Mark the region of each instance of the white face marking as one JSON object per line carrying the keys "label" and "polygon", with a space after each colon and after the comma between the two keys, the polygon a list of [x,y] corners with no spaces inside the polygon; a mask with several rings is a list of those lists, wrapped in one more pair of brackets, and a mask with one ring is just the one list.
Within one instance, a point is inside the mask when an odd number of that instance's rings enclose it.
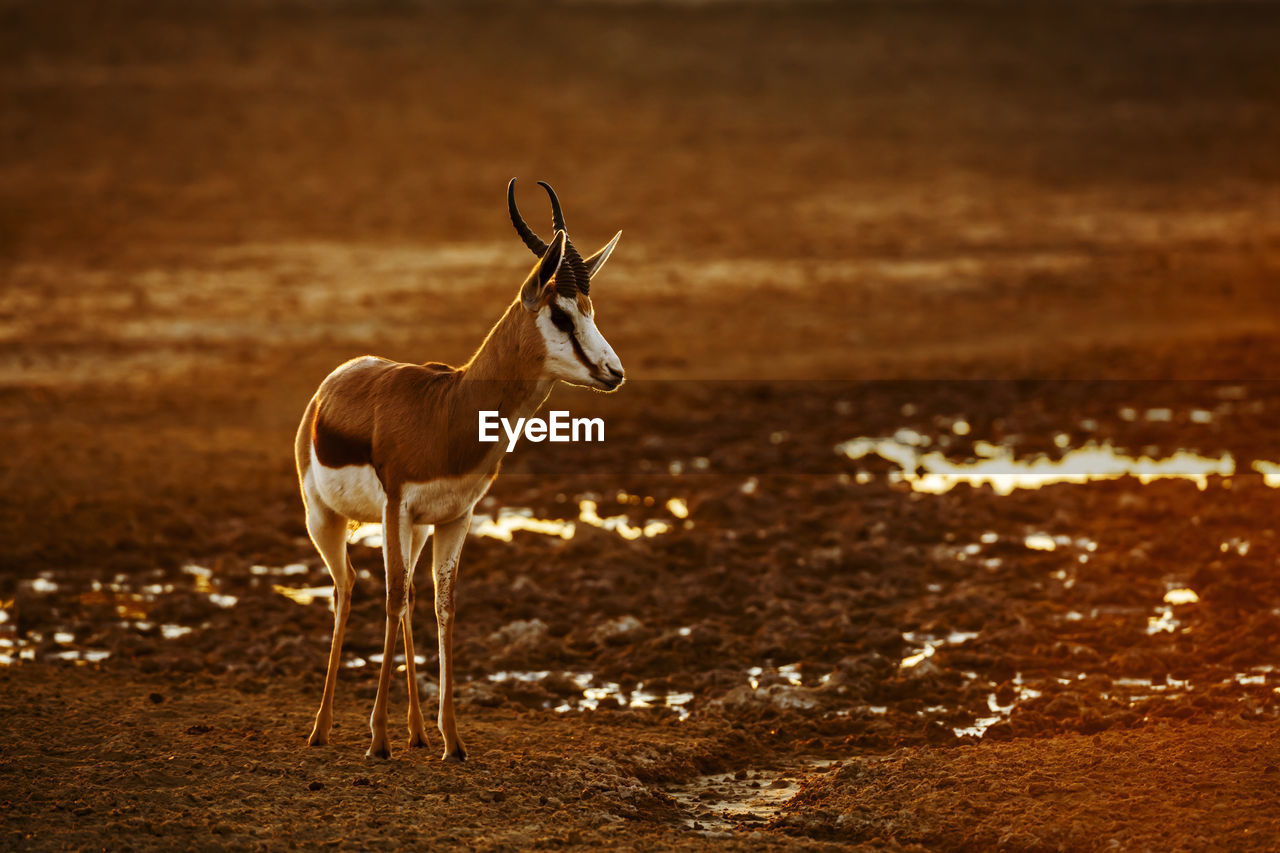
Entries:
{"label": "white face marking", "polygon": [[[576,299],[557,296],[539,311],[535,321],[544,340],[547,352],[545,371],[549,377],[573,384],[605,390],[613,390],[621,381],[623,370],[620,360],[598,329],[592,316],[579,311]],[[572,321],[573,330],[568,332],[557,327],[552,318],[553,303]],[[576,338],[582,357],[575,352],[572,338]],[[583,357],[590,366],[583,363]]]}

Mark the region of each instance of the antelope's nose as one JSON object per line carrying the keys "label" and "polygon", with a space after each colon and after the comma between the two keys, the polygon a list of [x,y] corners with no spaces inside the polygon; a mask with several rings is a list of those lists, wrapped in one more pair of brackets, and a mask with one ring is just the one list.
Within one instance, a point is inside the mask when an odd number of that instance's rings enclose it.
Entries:
{"label": "antelope's nose", "polygon": [[624,372],[620,366],[605,365],[602,372],[597,378],[598,380],[605,389],[611,391],[616,389],[624,382]]}

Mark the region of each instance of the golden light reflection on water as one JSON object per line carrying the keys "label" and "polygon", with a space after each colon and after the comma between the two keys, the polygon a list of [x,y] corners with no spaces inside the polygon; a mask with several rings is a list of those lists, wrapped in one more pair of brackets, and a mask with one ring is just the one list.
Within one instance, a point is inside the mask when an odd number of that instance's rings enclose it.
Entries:
{"label": "golden light reflection on water", "polygon": [[582,500],[580,504],[579,520],[586,524],[616,533],[625,540],[634,540],[644,537],[652,537],[668,532],[672,526],[663,520],[652,520],[640,525],[632,525],[625,514],[616,516],[602,517],[598,515],[596,502],[591,500]]}
{"label": "golden light reflection on water", "polygon": [[567,540],[572,538],[575,532],[575,523],[571,520],[545,519],[533,517],[531,510],[504,509],[500,510],[496,518],[488,515],[477,515],[473,517],[470,533],[473,535],[494,538],[507,542],[512,541],[514,533],[518,531],[531,532]]}
{"label": "golden light reflection on water", "polygon": [[[921,452],[917,442],[902,441],[896,438],[858,438],[839,444],[835,450],[854,460],[874,455],[900,466],[896,477],[909,484],[914,491],[941,495],[962,484],[974,486],[989,485],[997,494],[1007,495],[1018,489],[1036,489],[1056,483],[1080,484],[1132,476],[1144,485],[1158,479],[1181,479],[1191,481],[1202,490],[1207,488],[1209,476],[1227,477],[1235,473],[1235,460],[1228,452],[1213,458],[1181,449],[1169,457],[1130,456],[1107,443],[1090,442],[1055,459],[1044,456],[1018,459],[1012,448],[977,441],[974,446],[975,459],[956,462],[937,451]],[[1274,485],[1280,486],[1280,471],[1278,467]]]}
{"label": "golden light reflection on water", "polygon": [[203,594],[211,594],[215,591],[211,582],[212,574],[212,570],[205,567],[194,565],[185,565],[182,570],[186,574],[190,575],[194,578],[195,592]]}
{"label": "golden light reflection on water", "polygon": [[1280,488],[1280,463],[1276,463],[1264,460],[1257,460],[1252,463],[1252,468],[1263,476],[1265,485],[1274,488]]}
{"label": "golden light reflection on water", "polygon": [[[526,508],[501,508],[496,515],[480,514],[473,516],[469,534],[511,542],[516,532],[529,532],[565,540],[573,539],[580,523],[615,533],[622,538],[630,541],[662,535],[673,529],[673,524],[659,518],[633,524],[626,514],[603,517],[599,515],[597,501],[583,498],[579,503],[578,519],[545,519],[534,516],[533,510]],[[333,587],[295,588],[273,583],[272,590],[299,604],[309,605],[318,600],[326,600],[332,609]],[[349,533],[349,541],[376,548],[383,546],[382,527],[380,523],[362,523]],[[682,521],[685,527],[691,526],[687,501],[681,498],[670,498],[664,505],[674,518]],[[289,575],[306,573],[304,564],[293,564],[282,568],[255,566],[251,569],[253,575]],[[212,591],[209,570],[192,566],[183,570],[195,577],[198,592]],[[619,494],[620,502],[640,506],[655,506],[655,498]]]}
{"label": "golden light reflection on water", "polygon": [[335,595],[333,586],[300,588],[294,588],[276,584],[272,584],[273,591],[288,598],[296,603],[303,605],[309,605],[317,600],[331,601]]}
{"label": "golden light reflection on water", "polygon": [[1193,604],[1199,602],[1199,596],[1193,589],[1187,588],[1175,588],[1167,591],[1163,599],[1166,604],[1175,605]]}
{"label": "golden light reflection on water", "polygon": [[[612,532],[629,541],[661,535],[673,529],[673,524],[660,518],[632,524],[629,515],[600,516],[598,503],[591,499],[581,499],[579,503],[578,519],[549,519],[536,517],[530,508],[501,508],[496,515],[476,514],[472,520],[470,534],[510,542],[516,532],[529,532],[566,540],[573,538],[580,523]],[[351,533],[350,541],[372,547],[382,547],[382,527],[377,522],[358,525]],[[682,498],[670,498],[664,505],[668,512],[687,527],[691,525],[687,501]],[[619,493],[620,501],[633,505],[654,506],[657,501],[651,497],[632,496]]]}
{"label": "golden light reflection on water", "polygon": [[1029,534],[1024,539],[1024,544],[1029,550],[1054,551],[1057,547],[1057,543],[1054,537],[1044,534]]}

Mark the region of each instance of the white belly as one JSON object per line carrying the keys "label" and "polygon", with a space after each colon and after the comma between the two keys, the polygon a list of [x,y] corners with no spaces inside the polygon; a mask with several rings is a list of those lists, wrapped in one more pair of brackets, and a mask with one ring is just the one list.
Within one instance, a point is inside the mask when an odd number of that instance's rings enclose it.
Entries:
{"label": "white belly", "polygon": [[[311,453],[311,464],[304,479],[309,501],[315,501],[352,520],[371,523],[382,522],[387,498],[386,493],[372,466],[349,466],[330,468],[318,463],[313,446]],[[487,491],[492,478],[484,475],[468,475],[461,477],[441,478],[424,483],[406,483],[402,491],[402,511],[413,524],[438,524],[456,519],[471,509]]]}

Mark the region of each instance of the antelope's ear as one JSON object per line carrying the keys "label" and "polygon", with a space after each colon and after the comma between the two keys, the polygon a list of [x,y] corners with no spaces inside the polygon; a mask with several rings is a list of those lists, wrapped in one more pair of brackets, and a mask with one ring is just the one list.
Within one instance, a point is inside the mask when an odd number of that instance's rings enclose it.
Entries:
{"label": "antelope's ear", "polygon": [[594,277],[607,260],[616,246],[620,237],[622,232],[620,230],[605,246],[583,261],[590,277]]}
{"label": "antelope's ear", "polygon": [[565,255],[566,235],[564,231],[557,231],[546,251],[536,263],[521,287],[520,296],[522,307],[531,312],[537,312],[543,290],[549,285],[560,267]]}

